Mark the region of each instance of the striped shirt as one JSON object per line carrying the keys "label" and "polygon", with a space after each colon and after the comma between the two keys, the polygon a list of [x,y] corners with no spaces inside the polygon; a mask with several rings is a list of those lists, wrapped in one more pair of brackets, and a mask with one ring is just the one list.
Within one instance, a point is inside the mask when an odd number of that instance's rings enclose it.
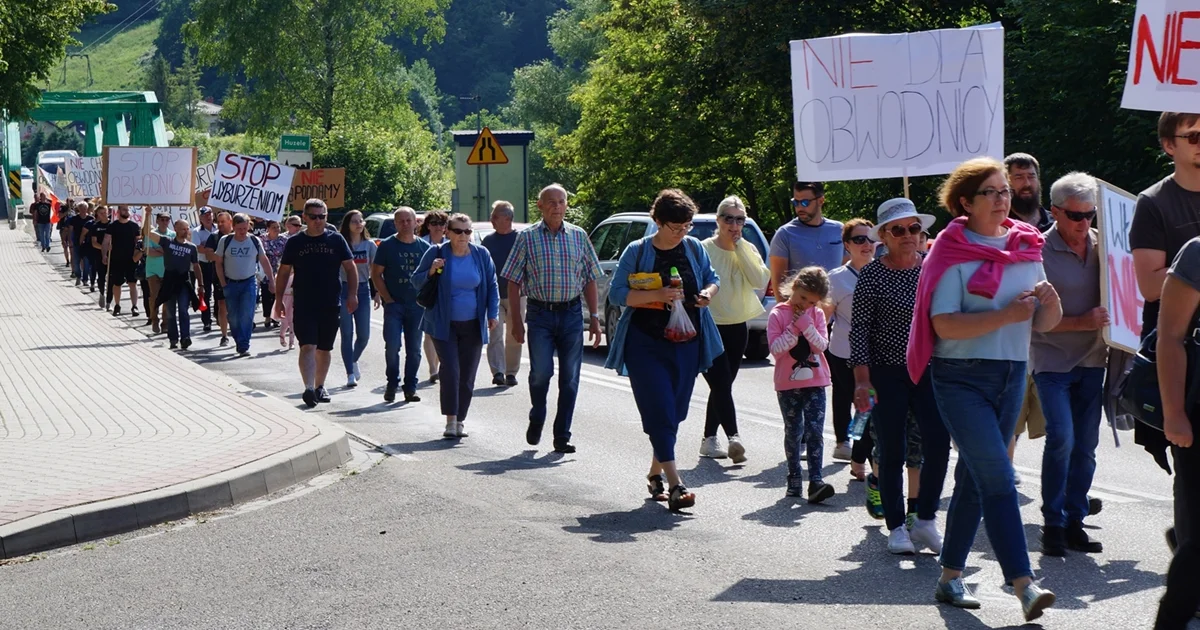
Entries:
{"label": "striped shirt", "polygon": [[529,298],[546,302],[565,302],[579,298],[586,284],[601,277],[602,273],[596,254],[586,232],[582,229],[564,221],[560,230],[556,233],[551,231],[542,220],[519,233],[501,275],[510,281],[522,285],[524,292]]}

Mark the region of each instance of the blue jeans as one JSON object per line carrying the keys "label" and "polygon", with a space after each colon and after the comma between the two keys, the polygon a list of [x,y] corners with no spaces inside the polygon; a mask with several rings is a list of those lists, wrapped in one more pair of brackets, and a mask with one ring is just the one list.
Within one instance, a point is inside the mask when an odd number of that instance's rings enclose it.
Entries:
{"label": "blue jeans", "polygon": [[626,340],[625,357],[630,383],[642,423],[643,431],[649,436],[655,459],[660,462],[675,462],[675,448],[679,424],[687,418],[692,394],[699,368],[699,342],[675,343],[662,338],[654,338],[631,325]]}
{"label": "blue jeans", "polygon": [[171,343],[175,343],[182,339],[190,339],[190,315],[189,311],[191,294],[186,284],[173,296],[164,301],[165,307],[165,321],[168,338]]}
{"label": "blue jeans", "polygon": [[955,471],[955,486],[947,514],[944,542],[940,562],[947,569],[963,571],[982,518],[995,555],[1007,581],[1032,576],[1012,465],[1006,452],[1023,402],[1026,380],[1026,363],[1015,361],[934,358],[930,368],[934,392],[943,422],[959,450],[959,459]]}
{"label": "blue jeans", "polygon": [[81,262],[79,252],[80,248],[72,239],[68,239],[68,244],[71,254],[71,266],[73,275],[77,278],[82,278],[81,271]]}
{"label": "blue jeans", "polygon": [[1096,467],[1095,451],[1098,445],[1102,406],[1105,369],[1078,367],[1067,373],[1046,372],[1035,374],[1034,378],[1046,421],[1046,440],[1042,463],[1042,511],[1045,525],[1051,527],[1064,527],[1072,523],[1081,523],[1088,514],[1088,495]]}
{"label": "blue jeans", "polygon": [[35,223],[35,232],[36,238],[42,249],[48,250],[50,246],[51,229],[52,225],[48,223],[45,224]]}
{"label": "blue jeans", "polygon": [[777,395],[784,421],[784,445],[788,471],[787,483],[789,489],[799,489],[802,485],[802,471],[799,452],[801,444],[805,444],[810,483],[820,483],[824,480],[822,475],[823,455],[823,434],[825,415],[826,395],[824,386],[777,391]]}
{"label": "blue jeans", "polygon": [[252,327],[254,319],[258,285],[255,276],[242,280],[228,280],[224,289],[225,302],[228,313],[229,328],[238,352],[248,351],[251,337]]}
{"label": "blue jeans", "polygon": [[558,398],[557,411],[553,428],[555,443],[567,443],[572,435],[570,431],[578,391],[583,349],[583,326],[581,302],[577,300],[573,305],[563,310],[549,311],[529,302],[526,317],[526,337],[529,348],[530,366],[529,384],[531,401],[530,422],[541,427],[547,418],[547,400],[551,378],[554,374],[554,355],[558,356],[559,365]]}
{"label": "blue jeans", "polygon": [[415,303],[402,303],[397,301],[384,305],[383,333],[385,344],[386,376],[388,388],[396,388],[400,382],[400,367],[399,354],[402,346],[405,346],[405,357],[403,387],[404,391],[410,393],[414,392],[418,383],[418,372],[422,357],[422,332],[420,327],[425,310]]}
{"label": "blue jeans", "polygon": [[358,306],[353,314],[349,313],[346,306],[349,288],[348,283],[342,282],[340,318],[341,353],[347,374],[353,373],[354,367],[367,347],[370,337],[371,308],[372,304],[371,300],[369,282],[359,282],[357,289]]}

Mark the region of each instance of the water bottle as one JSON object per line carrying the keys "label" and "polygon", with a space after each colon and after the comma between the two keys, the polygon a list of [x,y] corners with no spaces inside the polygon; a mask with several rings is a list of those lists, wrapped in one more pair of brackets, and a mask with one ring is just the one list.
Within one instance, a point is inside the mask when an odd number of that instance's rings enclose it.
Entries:
{"label": "water bottle", "polygon": [[862,439],[867,427],[870,416],[875,403],[874,391],[872,391],[869,401],[871,407],[865,411],[858,411],[854,416],[848,430],[849,436],[852,440],[857,441]]}

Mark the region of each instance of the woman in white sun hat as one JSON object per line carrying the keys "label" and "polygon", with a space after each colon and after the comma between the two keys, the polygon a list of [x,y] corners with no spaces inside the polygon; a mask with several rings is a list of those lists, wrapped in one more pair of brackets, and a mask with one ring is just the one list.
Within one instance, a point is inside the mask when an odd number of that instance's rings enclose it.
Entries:
{"label": "woman in white sun hat", "polygon": [[[879,487],[889,539],[888,548],[891,553],[910,555],[923,547],[940,554],[942,541],[935,520],[948,464],[950,440],[941,418],[928,374],[914,385],[908,374],[906,354],[923,258],[918,252],[922,234],[934,224],[935,216],[919,213],[910,199],[898,198],[884,202],[877,210],[877,224],[869,231],[870,238],[882,241],[888,252],[862,269],[855,291],[850,335],[852,364],[855,374],[855,405],[861,412],[871,408],[879,453]],[[917,503],[917,517],[910,530],[905,523],[906,510],[903,483],[907,441],[907,421],[910,410],[916,418],[921,433],[923,457]]]}

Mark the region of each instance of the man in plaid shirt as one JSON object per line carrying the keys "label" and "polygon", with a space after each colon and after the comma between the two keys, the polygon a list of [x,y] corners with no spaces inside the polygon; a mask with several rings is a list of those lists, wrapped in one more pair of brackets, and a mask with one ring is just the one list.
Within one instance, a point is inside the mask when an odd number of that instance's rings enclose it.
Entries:
{"label": "man in plaid shirt", "polygon": [[530,377],[529,382],[532,405],[526,437],[530,445],[538,445],[547,414],[547,397],[554,370],[553,358],[556,351],[559,359],[559,395],[554,427],[554,452],[573,453],[577,449],[568,442],[579,383],[583,348],[581,294],[590,312],[589,331],[593,347],[599,346],[601,331],[598,315],[598,297],[596,281],[602,274],[596,254],[586,232],[564,220],[567,207],[567,192],[560,184],[551,184],[540,192],[537,204],[544,219],[519,233],[501,275],[509,281],[509,295],[527,295],[527,322],[521,311],[520,299],[513,302],[512,333],[517,343],[524,343],[527,323],[529,334]]}

